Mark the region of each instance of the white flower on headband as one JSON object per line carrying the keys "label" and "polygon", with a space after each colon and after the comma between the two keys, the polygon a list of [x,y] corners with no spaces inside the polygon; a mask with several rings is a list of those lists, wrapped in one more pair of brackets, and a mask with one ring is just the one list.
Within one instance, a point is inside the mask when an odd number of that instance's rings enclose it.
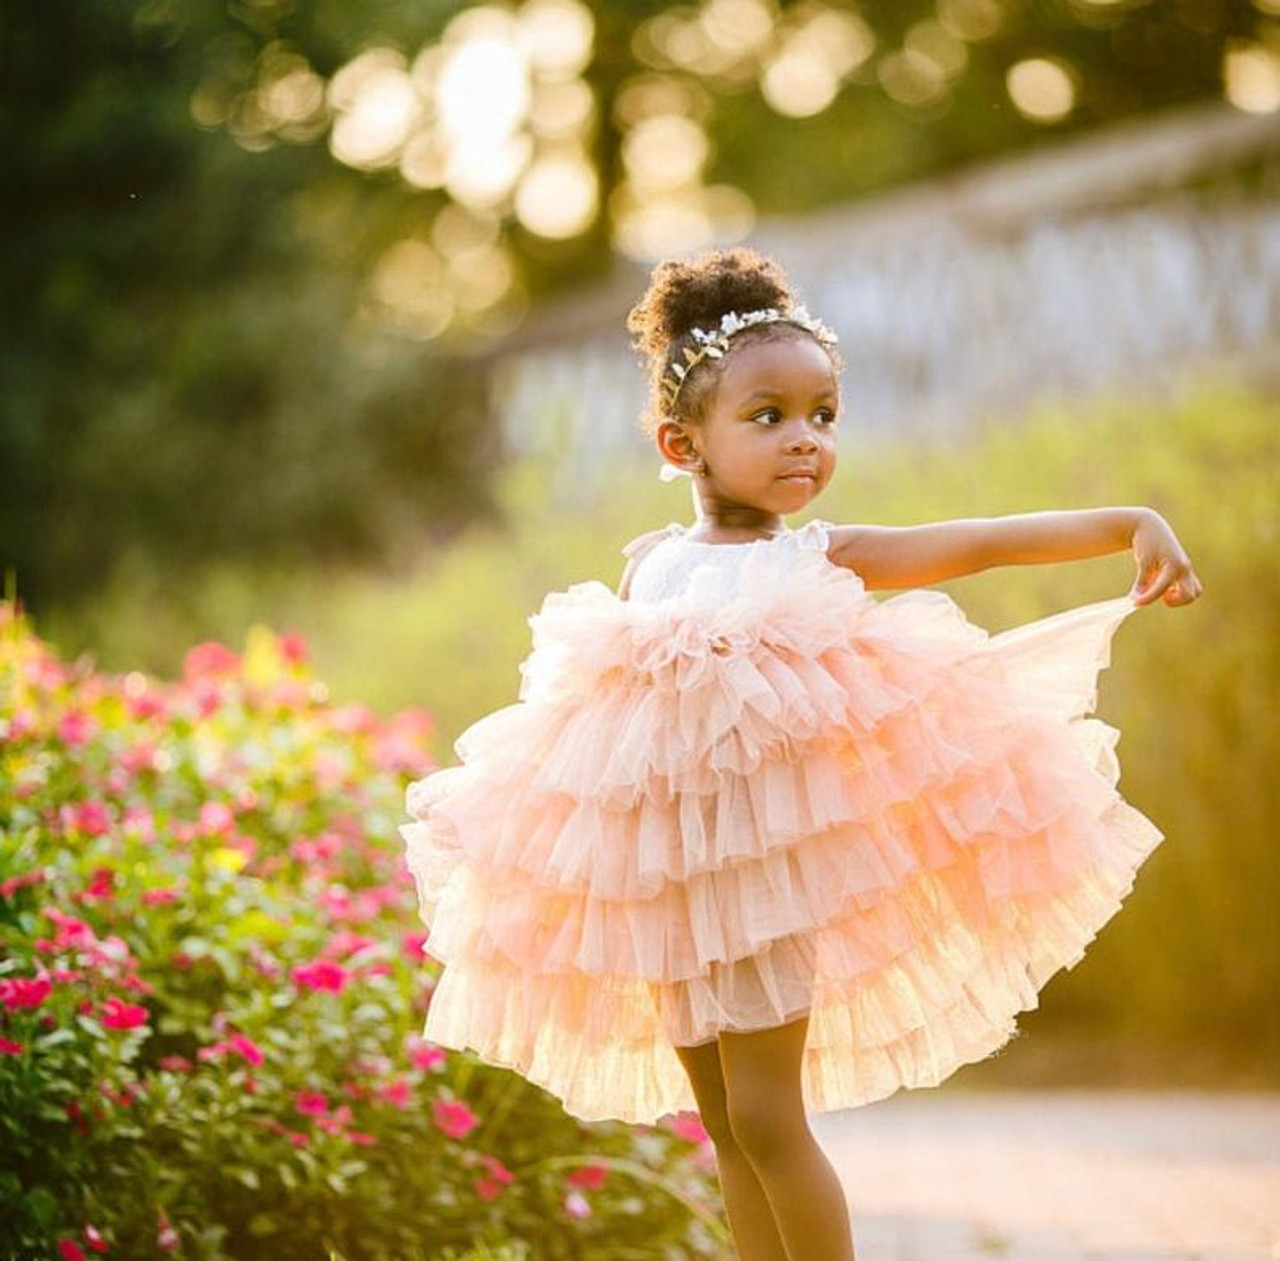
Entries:
{"label": "white flower on headband", "polygon": [[811,316],[804,306],[796,306],[785,312],[771,307],[741,313],[731,311],[722,315],[718,328],[710,330],[694,327],[689,332],[699,349],[684,348],[682,362],[673,363],[662,377],[661,388],[669,406],[673,406],[688,373],[705,358],[722,358],[733,336],[744,329],[761,323],[786,322],[806,329],[823,345],[834,346],[838,341],[836,334],[820,320]]}

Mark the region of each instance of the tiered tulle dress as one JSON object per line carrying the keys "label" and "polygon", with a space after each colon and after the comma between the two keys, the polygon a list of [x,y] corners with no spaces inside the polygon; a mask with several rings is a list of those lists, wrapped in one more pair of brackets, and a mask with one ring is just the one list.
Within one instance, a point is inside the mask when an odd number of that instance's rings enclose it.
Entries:
{"label": "tiered tulle dress", "polygon": [[1069,609],[993,636],[969,621],[949,595],[919,588],[876,599],[855,573],[827,559],[829,523],[814,521],[801,529],[740,545],[696,543],[676,524],[639,561],[627,601],[597,580],[549,594],[535,616],[518,701],[478,720],[454,744],[460,762],[408,785],[403,836],[429,936],[424,950],[445,965],[431,999],[424,1037],[512,1069],[555,1095],[578,1119],[647,1122],[697,1105],[674,1048],[810,1016],[801,1087],[810,1113],[862,1105],[906,1087],[927,1087],[1004,1047],[1052,974],[1074,966],[1125,897],[1163,833],[1118,795],[1117,730],[1090,716],[1115,629],[1137,606],[1129,595]]}

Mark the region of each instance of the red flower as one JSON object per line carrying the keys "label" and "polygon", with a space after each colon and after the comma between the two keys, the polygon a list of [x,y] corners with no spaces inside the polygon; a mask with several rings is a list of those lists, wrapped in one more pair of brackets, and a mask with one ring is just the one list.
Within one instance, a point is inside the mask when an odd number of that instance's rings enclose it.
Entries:
{"label": "red flower", "polygon": [[92,1224],[85,1223],[83,1234],[91,1249],[97,1252],[104,1253],[110,1251],[110,1247],[99,1231]]}
{"label": "red flower", "polygon": [[75,830],[89,837],[95,837],[107,834],[112,824],[110,813],[103,803],[96,801],[83,801],[76,804],[68,809],[64,817],[68,825]]}
{"label": "red flower", "polygon": [[25,1048],[23,1044],[12,1041],[6,1038],[0,1037],[0,1054],[13,1055],[18,1055],[22,1053]]}
{"label": "red flower", "polygon": [[328,960],[319,960],[310,964],[294,967],[291,974],[295,983],[313,990],[328,990],[340,993],[349,978],[347,970],[339,964]]}
{"label": "red flower", "polygon": [[48,977],[42,976],[33,978],[16,978],[0,979],[0,1004],[9,1009],[32,1009],[41,1005],[52,991],[52,984]]}
{"label": "red flower", "polygon": [[608,1176],[608,1170],[605,1166],[594,1164],[582,1166],[571,1171],[566,1177],[566,1181],[571,1185],[597,1191],[603,1186]]}
{"label": "red flower", "polygon": [[446,1136],[453,1138],[463,1138],[479,1124],[479,1118],[463,1103],[438,1100],[433,1105],[434,1118],[437,1126]]}
{"label": "red flower", "polygon": [[263,1054],[253,1041],[241,1033],[233,1033],[229,1041],[230,1048],[235,1050],[250,1064],[256,1066],[261,1065],[264,1060]]}
{"label": "red flower", "polygon": [[115,896],[114,882],[115,874],[111,867],[101,866],[94,869],[90,882],[82,894],[84,898],[100,900],[113,900]]}
{"label": "red flower", "polygon": [[85,1261],[85,1253],[72,1239],[59,1239],[57,1246],[60,1256],[66,1261]]}
{"label": "red flower", "polygon": [[125,1003],[115,995],[105,1000],[102,1020],[106,1028],[126,1030],[146,1024],[149,1018],[148,1009],[142,1006]]}
{"label": "red flower", "polygon": [[430,1070],[444,1063],[447,1058],[447,1050],[435,1044],[421,1040],[419,1035],[412,1035],[415,1040],[410,1046],[409,1057],[412,1066],[421,1070]]}
{"label": "red flower", "polygon": [[329,1102],[324,1092],[305,1090],[301,1090],[295,1093],[295,1108],[298,1112],[306,1115],[321,1116],[327,1113],[329,1108]]}
{"label": "red flower", "polygon": [[297,632],[286,632],[279,636],[278,645],[282,655],[290,664],[300,665],[306,662],[309,654],[309,650],[307,642],[303,635]]}

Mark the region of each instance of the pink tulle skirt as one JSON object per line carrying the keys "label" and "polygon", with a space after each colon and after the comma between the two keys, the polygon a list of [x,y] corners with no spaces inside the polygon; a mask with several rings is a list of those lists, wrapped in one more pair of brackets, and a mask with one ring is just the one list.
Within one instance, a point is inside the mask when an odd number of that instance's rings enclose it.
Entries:
{"label": "pink tulle skirt", "polygon": [[949,596],[921,588],[877,602],[851,572],[822,561],[794,585],[761,583],[733,600],[627,602],[592,581],[549,595],[530,621],[535,637],[517,702],[483,717],[455,742],[459,762],[409,785],[403,837],[429,936],[424,950],[443,964],[423,1030],[428,1039],[512,1069],[555,1095],[578,1119],[647,1122],[697,1105],[674,1047],[707,1043],[723,1031],[764,1030],[809,1014],[801,1087],[810,1113],[866,1104],[905,1088],[930,1086],[1004,1047],[1052,974],[1073,966],[1120,905],[1162,833],[1118,794],[1117,730],[1090,716],[1115,629],[1137,606],[1128,595],[1071,609],[992,636],[969,621]]}

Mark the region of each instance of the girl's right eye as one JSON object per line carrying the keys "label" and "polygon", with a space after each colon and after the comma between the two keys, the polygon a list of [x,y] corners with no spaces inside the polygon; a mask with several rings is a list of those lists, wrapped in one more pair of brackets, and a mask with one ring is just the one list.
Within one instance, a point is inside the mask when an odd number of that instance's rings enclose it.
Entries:
{"label": "girl's right eye", "polygon": [[756,414],[752,418],[754,421],[766,416],[779,416],[777,409],[769,408]]}

